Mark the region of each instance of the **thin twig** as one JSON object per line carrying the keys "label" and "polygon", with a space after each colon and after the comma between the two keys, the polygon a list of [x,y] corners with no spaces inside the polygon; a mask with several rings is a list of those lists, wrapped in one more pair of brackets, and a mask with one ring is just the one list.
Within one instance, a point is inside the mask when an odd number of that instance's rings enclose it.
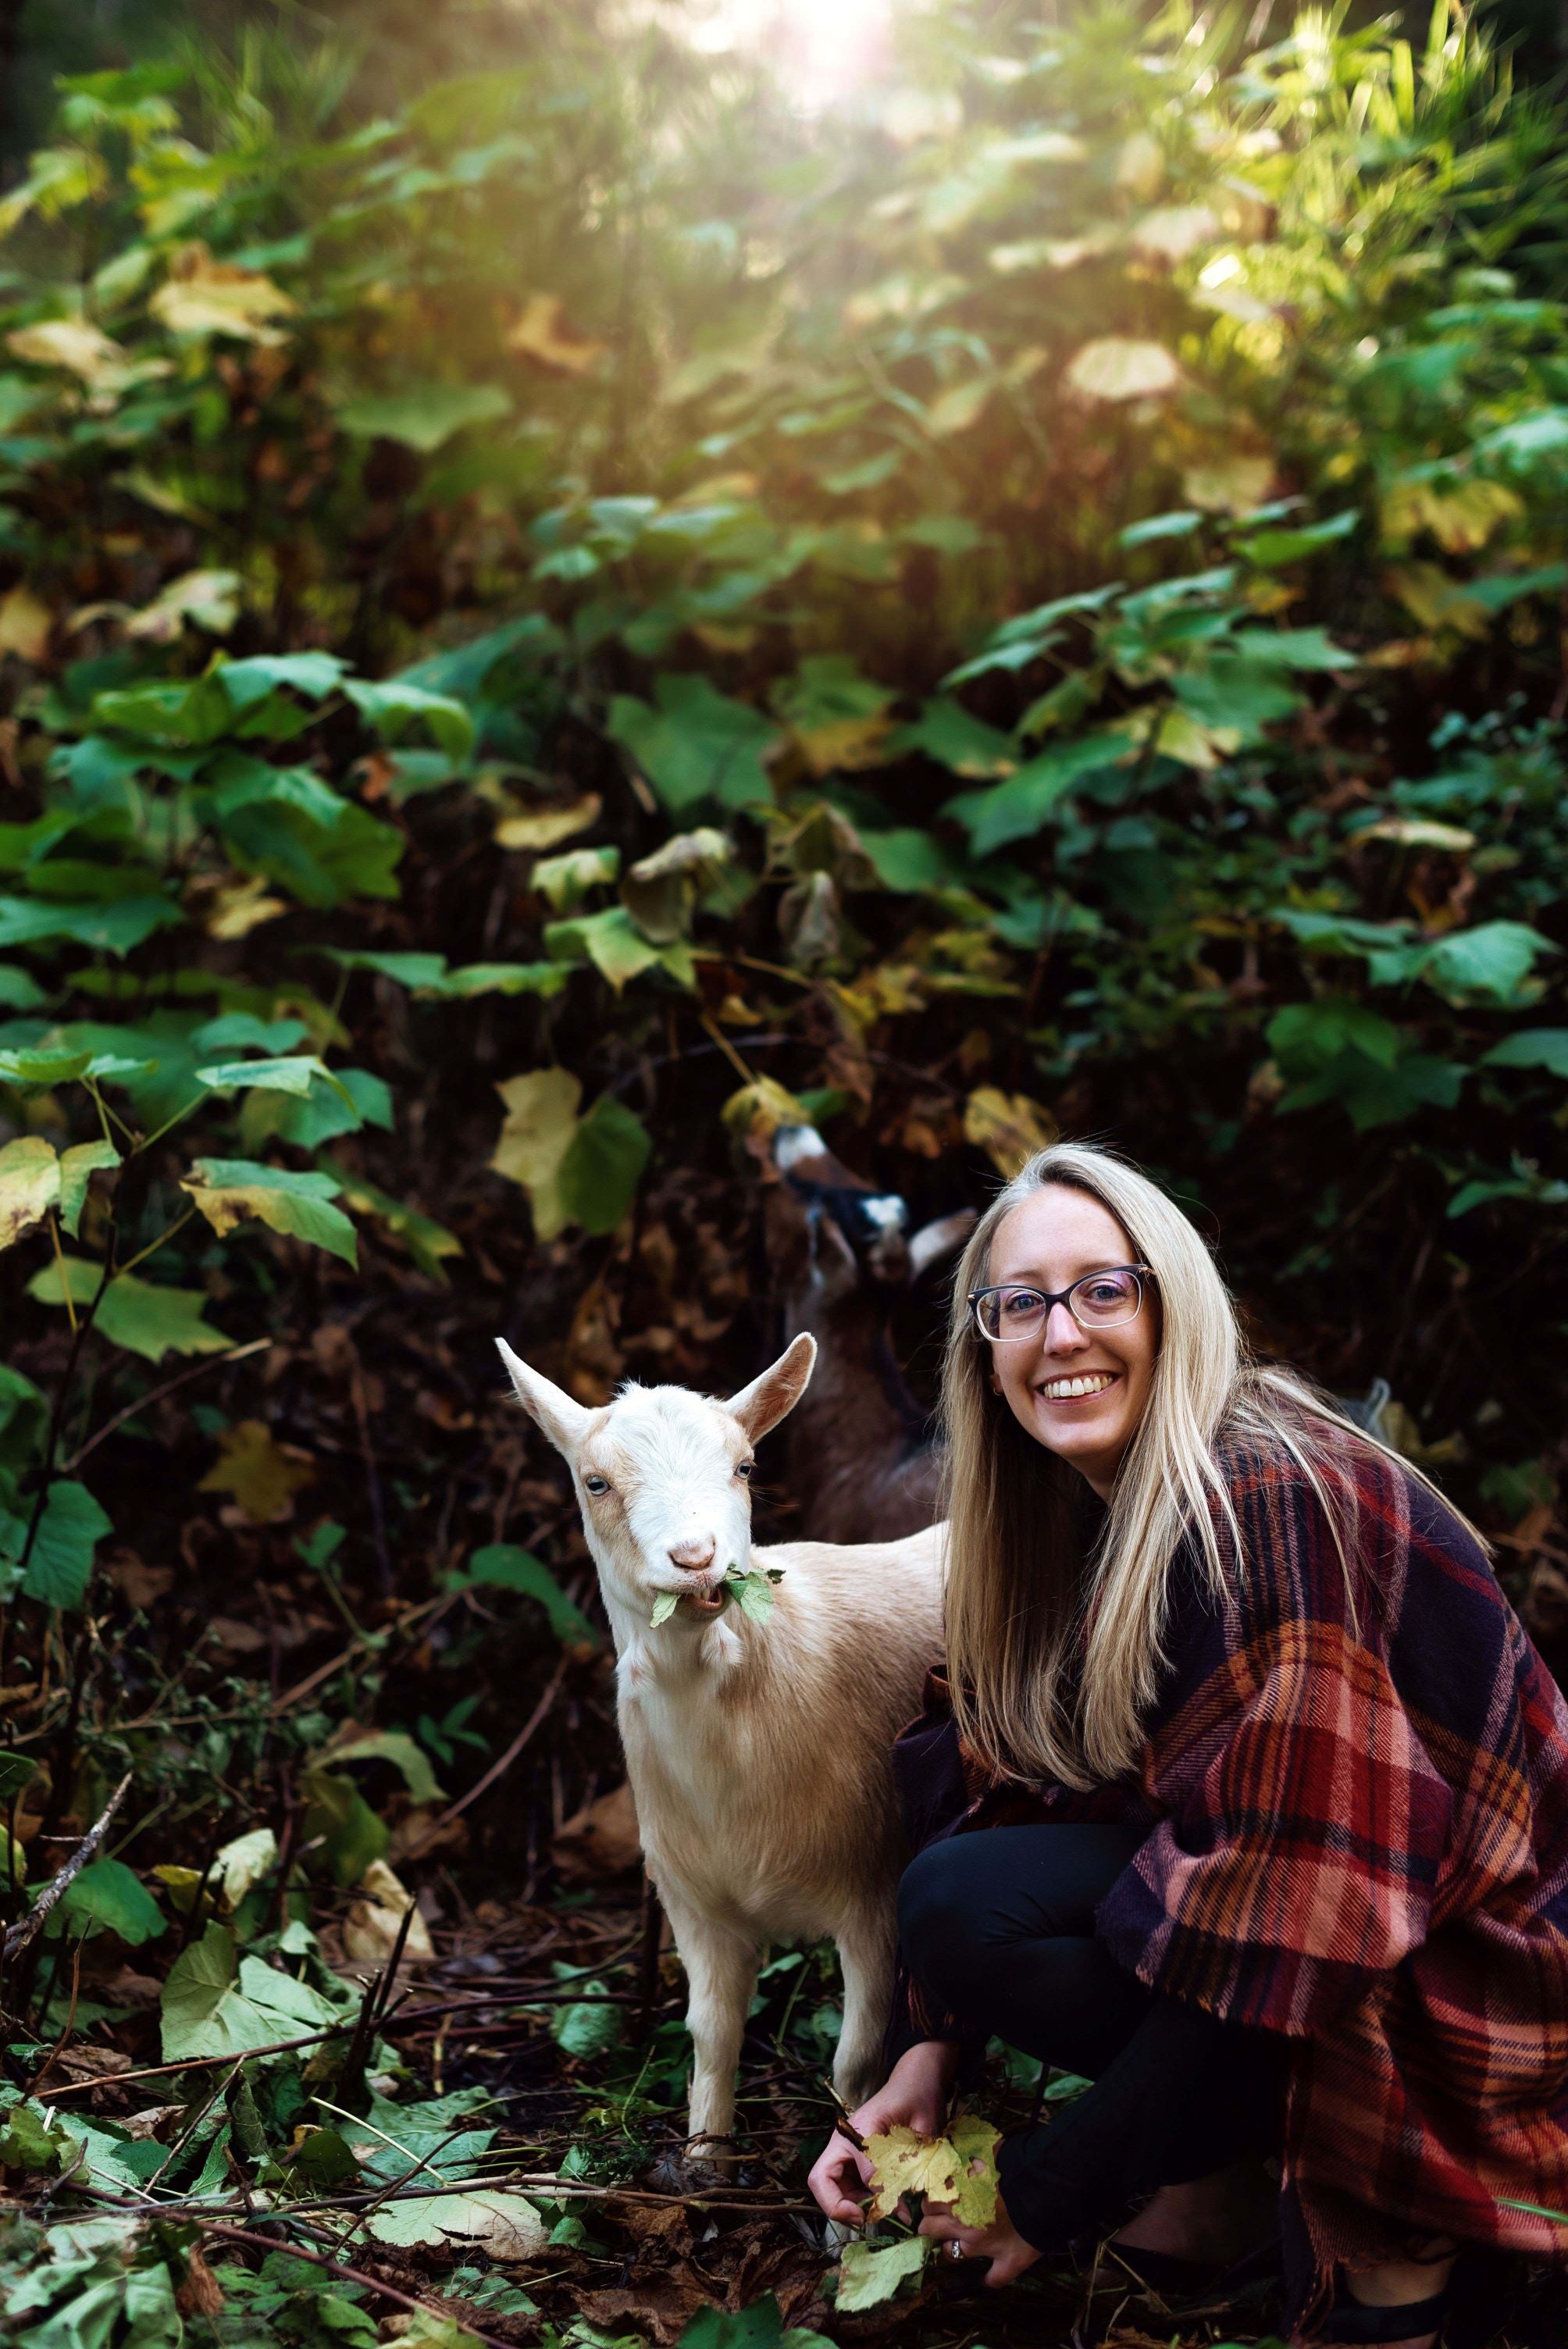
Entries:
{"label": "thin twig", "polygon": [[452,1822],[503,1775],[523,1751],[552,1707],[565,1676],[566,1658],[562,1658],[532,1713],[508,1748],[473,1786],[449,1806],[422,1837],[418,1844],[409,1847],[407,1856],[412,1859],[427,1849],[441,1829]]}
{"label": "thin twig", "polygon": [[131,1773],[126,1773],[94,1826],[82,1837],[76,1853],[41,1894],[28,1915],[9,1930],[0,1949],[0,1956],[6,1963],[32,1940],[75,1878],[94,1856],[131,1783]]}

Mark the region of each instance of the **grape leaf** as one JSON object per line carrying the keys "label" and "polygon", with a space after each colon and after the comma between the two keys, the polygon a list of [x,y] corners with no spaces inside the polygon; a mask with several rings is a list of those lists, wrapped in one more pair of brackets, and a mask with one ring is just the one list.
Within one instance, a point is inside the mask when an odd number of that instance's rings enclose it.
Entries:
{"label": "grape leaf", "polygon": [[871,2309],[892,2299],[908,2278],[920,2276],[931,2246],[929,2238],[915,2235],[879,2247],[861,2241],[851,2241],[843,2250],[834,2305],[840,2313],[851,2313]]}
{"label": "grape leaf", "polygon": [[874,2194],[868,2215],[890,2217],[903,2194],[913,2192],[948,2207],[962,2224],[981,2229],[995,2222],[998,2178],[993,2152],[1001,2132],[975,2115],[958,2115],[944,2137],[924,2137],[903,2124],[868,2139],[866,2148],[873,2166]]}

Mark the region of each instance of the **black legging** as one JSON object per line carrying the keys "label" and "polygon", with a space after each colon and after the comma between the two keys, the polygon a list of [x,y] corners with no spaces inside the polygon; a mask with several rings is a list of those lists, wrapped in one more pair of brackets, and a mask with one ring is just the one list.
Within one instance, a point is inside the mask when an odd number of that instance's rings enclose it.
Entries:
{"label": "black legging", "polygon": [[1161,2186],[1193,2179],[1279,2144],[1284,2045],[1274,2035],[1223,2023],[1195,2004],[1153,1993],[1117,1965],[1093,1934],[1094,1909],[1143,1840],[1135,1831],[1089,1824],[989,1828],[928,1846],[903,1873],[898,1895],[900,1938],[910,1970],[927,1993],[975,2038],[999,2037],[1044,2063],[1088,2075],[1095,2084],[1057,2118],[1005,2141],[998,2157],[1006,2209],[1019,2232],[1040,2251],[1052,2252],[1118,2219],[1130,2202]]}

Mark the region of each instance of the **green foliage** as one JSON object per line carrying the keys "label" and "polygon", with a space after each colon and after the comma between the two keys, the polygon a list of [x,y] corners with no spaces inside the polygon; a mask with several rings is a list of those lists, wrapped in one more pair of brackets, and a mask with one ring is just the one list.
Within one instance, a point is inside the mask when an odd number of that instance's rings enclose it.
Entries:
{"label": "green foliage", "polygon": [[582,1611],[569,1599],[545,1563],[530,1552],[509,1543],[482,1546],[469,1560],[466,1576],[453,1576],[454,1587],[461,1588],[465,1582],[514,1591],[538,1601],[545,1611],[552,1631],[563,1641],[599,1645],[599,1635]]}
{"label": "green foliage", "polygon": [[[217,1357],[285,1332],[349,1332],[379,1284],[407,1310],[577,1311],[593,1392],[634,1337],[689,1374],[696,1288],[634,1331],[608,1311],[614,1268],[657,1264],[671,1175],[728,1173],[768,1117],[805,1105],[883,1179],[973,1195],[1024,1131],[1109,1133],[1224,1221],[1226,1260],[1270,1330],[1332,1327],[1324,1360],[1501,1361],[1530,1292],[1550,1333],[1568,1040],[1560,609],[1568,554],[1568,320],[1554,275],[1568,204],[1560,104],[1513,86],[1482,26],[1442,14],[1425,46],[1314,13],[1254,47],[1241,20],[1097,5],[1057,24],[901,8],[880,116],[803,113],[765,81],[688,49],[673,17],[623,43],[588,9],[557,13],[499,63],[469,11],[349,65],[250,48],[184,76],[146,63],[61,89],[58,119],[0,200],[0,1282],[29,1377],[0,1365],[0,1596],[27,1636],[62,1609],[96,1641],[140,1542],[138,1478],[96,1434],[162,1435],[150,1390],[201,1371],[214,1436],[248,1416]],[[321,1528],[294,1550],[367,1673],[327,1678],[297,1739],[244,1673],[190,1697],[177,1754],[142,1724],[126,1758],[211,1792],[288,1749],[299,1867],[234,1816],[157,1881],[196,1929],[164,1990],[165,2055],[234,2059],[348,2013],[309,1951],[269,1931],[312,1876],[346,1894],[391,1847],[380,1788],[423,1806],[479,1739],[467,1709],[388,1684],[396,1612],[369,1612]],[[263,2058],[194,2131],[163,2185],[191,2198],[295,2176],[482,2179],[473,2104],[370,2102],[377,2150],[310,2107],[303,2067]],[[27,2349],[175,2343],[176,2254],[71,2221],[14,2315]],[[433,1555],[432,1612],[469,1588],[572,1648],[598,1637],[544,1559],[458,1518]],[[368,2342],[366,2310],[275,2254],[233,2292],[235,2338]],[[1522,1516],[1544,1489],[1489,1370],[1464,1410],[1484,1506]],[[1,2143],[125,2187],[165,2158],[95,2120],[67,2139],[8,2103]],[[164,1916],[129,1867],[96,1861],[60,1917],[152,1948]],[[573,2060],[614,2067],[618,2011],[579,1990],[551,2020]],[[685,2349],[781,2349],[777,2306],[696,2319]],[[433,2249],[462,2236],[424,2195],[376,2214],[380,2239]],[[369,1428],[367,1355],[344,1378],[389,1507],[403,1431]],[[113,1744],[96,1661],[84,1684],[93,1760],[59,1798],[89,1804]],[[520,1228],[534,1242],[521,1303],[493,1235]],[[795,2028],[815,2053],[830,2013],[814,1992]],[[738,1576],[727,1595],[760,1617],[769,1586]]]}
{"label": "green foliage", "polygon": [[169,2062],[197,2055],[232,2055],[310,2033],[341,2019],[341,2012],[307,1983],[250,1955],[237,1960],[233,1933],[213,1920],[176,1961],[164,1984],[160,2003],[163,2060]]}
{"label": "green foliage", "polygon": [[85,1867],[67,1888],[59,1906],[76,1929],[108,1929],[133,1946],[158,1938],[167,1930],[165,1918],[138,1877],[124,1863],[110,1857],[98,1857]]}

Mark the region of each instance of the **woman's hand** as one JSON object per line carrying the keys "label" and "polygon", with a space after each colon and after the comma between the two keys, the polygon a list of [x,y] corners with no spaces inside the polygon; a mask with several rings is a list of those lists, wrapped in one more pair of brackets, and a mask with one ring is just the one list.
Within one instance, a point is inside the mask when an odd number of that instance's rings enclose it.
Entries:
{"label": "woman's hand", "polygon": [[[918,2232],[941,2243],[958,2242],[965,2258],[985,2257],[991,2261],[983,2281],[987,2290],[1009,2283],[1041,2257],[1040,2252],[1016,2231],[1007,2217],[1003,2200],[998,2195],[995,2218],[991,2226],[983,2229],[963,2226],[954,2215],[951,2207],[927,2201]],[[946,2254],[938,2253],[939,2261],[945,2262]]]}
{"label": "woman's hand", "polygon": [[[945,2118],[948,2095],[960,2052],[955,2042],[926,2041],[909,2048],[894,2065],[883,2087],[851,2115],[851,2127],[864,2138],[903,2124],[927,2137],[940,2134]],[[861,2221],[867,2191],[874,2182],[871,2160],[837,2130],[810,2174],[808,2183],[814,2199],[829,2219],[851,2225]],[[901,2203],[899,2213],[908,2220],[908,2209]]]}

